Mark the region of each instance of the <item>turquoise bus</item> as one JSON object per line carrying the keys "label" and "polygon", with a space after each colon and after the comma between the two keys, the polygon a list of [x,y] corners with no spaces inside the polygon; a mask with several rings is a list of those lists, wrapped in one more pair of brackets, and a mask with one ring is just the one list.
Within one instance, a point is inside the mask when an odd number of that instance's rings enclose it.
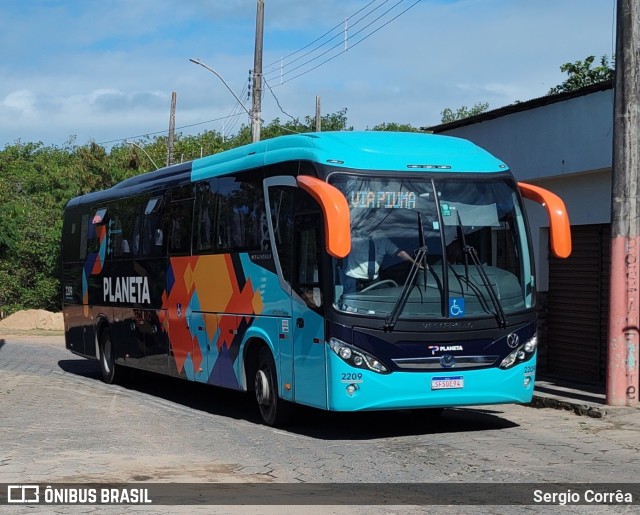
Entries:
{"label": "turquoise bus", "polygon": [[284,425],[295,403],[336,411],[411,409],[419,412],[457,406],[528,402],[532,398],[536,366],[537,338],[534,265],[522,197],[544,204],[550,217],[550,247],[555,256],[567,257],[571,250],[569,222],[562,200],[537,186],[516,182],[505,164],[466,140],[429,134],[369,132],[312,133],[279,137],[130,178],[109,189],[71,199],[65,210],[62,240],[62,273],[66,347],[77,355],[98,360],[104,381],[117,382],[128,367],[142,369],[232,389],[253,392],[265,424]]}

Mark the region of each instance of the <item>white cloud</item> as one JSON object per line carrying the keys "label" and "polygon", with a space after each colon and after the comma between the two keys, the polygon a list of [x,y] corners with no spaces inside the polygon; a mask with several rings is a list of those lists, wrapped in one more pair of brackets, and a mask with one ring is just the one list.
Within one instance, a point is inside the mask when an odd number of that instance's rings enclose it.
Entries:
{"label": "white cloud", "polygon": [[17,116],[32,116],[35,112],[36,97],[32,91],[24,89],[24,90],[13,91],[6,96],[2,101],[2,106],[12,110],[17,111]]}
{"label": "white cloud", "polygon": [[[13,3],[0,3],[0,46],[13,49],[4,53],[0,66],[0,117],[11,122],[0,124],[0,145],[18,139],[60,144],[76,133],[80,143],[93,139],[100,142],[167,128],[171,91],[178,92],[176,123],[180,126],[228,116],[236,102],[215,75],[187,61],[197,56],[222,75],[235,93],[240,96],[253,63],[255,0],[177,2],[168,0],[82,2],[33,0],[12,10]],[[267,77],[284,110],[297,118],[312,114],[316,95],[321,95],[324,114],[348,107],[348,122],[358,130],[384,122],[410,123],[417,126],[439,123],[441,110],[488,101],[492,108],[540,96],[565,79],[558,67],[565,62],[612,53],[614,0],[461,0],[457,1],[423,0],[408,12],[361,43],[356,45],[358,25],[352,27],[349,51],[280,87],[279,70]],[[369,0],[330,0],[319,2],[292,0],[268,0],[265,4],[265,66],[302,47],[368,4]],[[276,116],[286,120],[269,91],[263,91],[263,117],[267,123]],[[287,76],[302,73],[340,51],[340,47]],[[185,129],[184,133],[223,128],[221,121]],[[301,58],[294,66],[309,60],[314,54]]]}

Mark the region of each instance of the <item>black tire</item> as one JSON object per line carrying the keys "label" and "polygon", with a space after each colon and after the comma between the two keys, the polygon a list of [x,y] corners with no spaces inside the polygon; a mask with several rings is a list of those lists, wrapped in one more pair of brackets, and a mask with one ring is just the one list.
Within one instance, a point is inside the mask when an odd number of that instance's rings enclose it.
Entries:
{"label": "black tire", "polygon": [[115,350],[112,342],[111,335],[109,330],[103,330],[100,336],[99,345],[99,350],[100,354],[99,359],[100,367],[103,381],[108,384],[113,384],[119,381],[121,374],[122,376],[120,368],[115,362],[114,353]]}
{"label": "black tire", "polygon": [[279,427],[284,425],[291,419],[292,411],[292,405],[278,397],[278,385],[276,369],[274,360],[269,348],[263,347],[259,352],[257,368],[254,383],[256,398],[261,416],[265,424],[274,427]]}

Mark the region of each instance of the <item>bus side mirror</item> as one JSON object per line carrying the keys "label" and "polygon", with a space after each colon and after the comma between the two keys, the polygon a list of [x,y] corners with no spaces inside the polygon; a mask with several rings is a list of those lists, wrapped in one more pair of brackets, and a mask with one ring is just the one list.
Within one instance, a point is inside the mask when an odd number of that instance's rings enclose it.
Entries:
{"label": "bus side mirror", "polygon": [[317,178],[309,176],[297,176],[297,184],[312,196],[320,205],[323,213],[326,243],[326,250],[332,257],[343,258],[347,256],[351,249],[350,222],[350,212],[346,198],[337,188]]}
{"label": "bus side mirror", "polygon": [[538,203],[545,207],[549,219],[550,227],[550,241],[551,251],[554,256],[560,258],[567,258],[571,253],[572,248],[570,223],[567,211],[564,203],[561,198],[546,189],[526,183],[518,182],[519,189],[523,197]]}

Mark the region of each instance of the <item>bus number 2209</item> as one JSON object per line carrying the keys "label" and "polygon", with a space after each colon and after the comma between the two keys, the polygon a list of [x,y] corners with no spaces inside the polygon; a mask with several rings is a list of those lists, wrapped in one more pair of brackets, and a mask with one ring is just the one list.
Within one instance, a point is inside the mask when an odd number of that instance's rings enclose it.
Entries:
{"label": "bus number 2209", "polygon": [[362,382],[363,373],[342,373],[341,383],[342,382]]}

